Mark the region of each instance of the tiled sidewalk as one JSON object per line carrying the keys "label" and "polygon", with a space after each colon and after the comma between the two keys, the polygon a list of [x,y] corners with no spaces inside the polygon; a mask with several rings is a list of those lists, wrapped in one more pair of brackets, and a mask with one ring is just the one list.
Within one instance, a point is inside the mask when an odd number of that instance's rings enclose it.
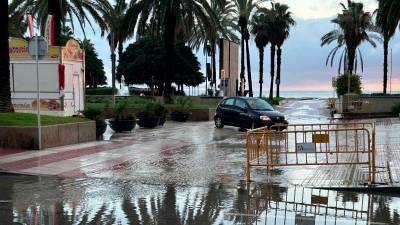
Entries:
{"label": "tiled sidewalk", "polygon": [[154,155],[170,151],[178,151],[190,146],[191,143],[172,138],[165,131],[169,129],[179,129],[179,127],[170,126],[166,128],[151,130],[141,130],[131,134],[124,134],[110,141],[101,141],[55,148],[48,149],[40,151],[24,151],[18,150],[0,149],[0,170],[17,173],[40,175],[54,175],[64,177],[76,177],[89,176],[107,170],[113,169],[124,163],[130,163],[150,157]]}

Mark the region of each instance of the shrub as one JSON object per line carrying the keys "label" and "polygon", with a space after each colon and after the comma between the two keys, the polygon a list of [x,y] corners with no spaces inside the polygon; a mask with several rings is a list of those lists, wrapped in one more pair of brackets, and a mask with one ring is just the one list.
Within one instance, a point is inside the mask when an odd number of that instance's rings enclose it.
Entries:
{"label": "shrub", "polygon": [[115,120],[131,120],[135,119],[133,115],[128,113],[127,112],[128,102],[126,101],[122,101],[118,103],[113,107],[114,117]]}
{"label": "shrub", "polygon": [[104,119],[103,113],[104,111],[104,107],[101,106],[103,105],[95,105],[91,104],[93,105],[87,105],[84,111],[84,116],[89,119],[94,120],[97,122],[103,121]]}
{"label": "shrub", "polygon": [[166,112],[166,108],[160,103],[150,101],[145,104],[144,110],[143,110],[139,113],[139,117],[154,117],[154,116],[158,117],[162,117],[164,116]]}
{"label": "shrub", "polygon": [[343,75],[339,75],[336,79],[336,91],[338,96],[344,95],[344,94],[348,93],[348,79],[350,79],[350,93],[353,93],[358,95],[361,94],[362,90],[361,85],[362,85],[360,76],[355,74],[341,74]]}
{"label": "shrub", "polygon": [[190,97],[184,96],[178,96],[173,99],[174,105],[176,105],[175,110],[175,111],[184,112],[188,111],[193,105],[192,99]]}
{"label": "shrub", "polygon": [[398,114],[400,114],[400,102],[398,103],[396,103],[392,108],[392,112]]}
{"label": "shrub", "polygon": [[271,105],[279,105],[280,101],[284,100],[284,98],[282,97],[270,99],[266,97],[264,97],[260,98],[266,101]]}
{"label": "shrub", "polygon": [[165,117],[168,111],[164,104],[158,103],[159,102],[155,103],[154,109],[154,113],[156,116]]}

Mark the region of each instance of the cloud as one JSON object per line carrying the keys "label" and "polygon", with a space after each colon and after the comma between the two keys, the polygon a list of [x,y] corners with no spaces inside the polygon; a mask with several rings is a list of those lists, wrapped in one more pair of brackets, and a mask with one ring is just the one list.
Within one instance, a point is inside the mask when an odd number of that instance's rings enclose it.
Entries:
{"label": "cloud", "polygon": [[[325,1],[317,0],[278,0],[274,1],[286,4],[291,8],[289,9],[293,12],[294,16],[303,19],[313,19],[328,18],[333,16],[337,14],[342,8],[340,5],[341,2],[346,4],[346,0],[339,1],[337,0],[323,0]],[[365,9],[366,11],[373,12],[377,7],[377,1],[373,0],[360,0],[359,2],[364,3]]]}
{"label": "cloud", "polygon": [[[282,67],[282,89],[290,90],[303,88],[304,89],[330,90],[330,86],[332,77],[337,74],[337,63],[336,61],[333,68],[324,66],[327,55],[334,45],[321,47],[320,42],[321,36],[334,28],[334,26],[330,21],[341,9],[339,3],[346,1],[328,0],[278,0],[289,5],[295,16],[297,24],[291,31],[290,36],[283,46]],[[379,84],[382,79],[383,50],[381,44],[375,49],[366,44],[360,46],[363,53],[365,68],[362,74],[364,83],[367,88],[376,88],[383,85],[368,85],[371,84]],[[104,62],[109,83],[111,83],[111,67],[110,52],[108,44],[105,38],[101,37],[97,27],[94,35],[90,30],[86,36],[92,40],[100,57]],[[251,65],[253,77],[254,87],[258,86],[258,51],[254,44],[254,38],[250,42]],[[389,44],[393,47],[393,57],[394,65],[398,65],[400,57],[400,36],[398,32]],[[265,49],[264,74],[264,83],[266,89],[268,87],[270,62],[269,46]],[[205,58],[201,49],[196,54],[201,65],[202,71],[205,75]],[[377,4],[375,0],[363,0],[367,10],[372,11],[376,8]],[[400,68],[394,66],[394,78],[399,78]],[[82,32],[77,29],[76,34],[79,38],[83,38]],[[125,44],[125,46],[132,43],[132,39]],[[202,84],[201,89],[206,89]]]}

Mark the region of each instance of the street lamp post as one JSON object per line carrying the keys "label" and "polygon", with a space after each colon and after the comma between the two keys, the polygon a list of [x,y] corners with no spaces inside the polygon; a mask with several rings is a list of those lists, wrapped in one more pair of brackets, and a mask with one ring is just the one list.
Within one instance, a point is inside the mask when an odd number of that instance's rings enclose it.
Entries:
{"label": "street lamp post", "polygon": [[42,139],[41,130],[41,126],[40,107],[40,90],[39,71],[39,49],[38,51],[39,47],[38,37],[36,33],[36,38],[35,42],[36,48],[36,53],[35,57],[36,65],[36,70],[37,88],[37,117],[38,135],[38,147],[40,151],[42,149],[42,145],[41,141]]}
{"label": "street lamp post", "polygon": [[44,37],[37,36],[37,34],[33,37],[29,43],[29,52],[34,59],[35,59],[36,67],[36,78],[37,94],[36,98],[37,104],[37,116],[38,138],[38,150],[42,149],[41,136],[41,127],[40,106],[40,86],[39,65],[39,57],[46,55],[48,51],[48,46],[47,42]]}

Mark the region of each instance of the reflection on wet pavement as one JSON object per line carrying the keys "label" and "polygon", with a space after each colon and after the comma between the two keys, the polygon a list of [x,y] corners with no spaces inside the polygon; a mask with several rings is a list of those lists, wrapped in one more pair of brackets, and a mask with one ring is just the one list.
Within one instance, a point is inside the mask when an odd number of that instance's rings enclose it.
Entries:
{"label": "reflection on wet pavement", "polygon": [[[125,162],[107,170],[97,171],[83,177],[0,175],[0,225],[17,224],[47,225],[82,224],[128,224],[132,225],[141,224],[177,225],[184,224],[278,224],[292,225],[339,224],[400,224],[400,197],[393,196],[330,191],[306,188],[292,185],[296,179],[303,179],[314,172],[315,168],[282,169],[278,168],[268,171],[263,169],[255,170],[254,180],[247,192],[245,184],[241,180],[245,179],[245,168],[244,133],[234,128],[215,129],[211,122],[201,123],[173,124],[175,133],[171,136],[169,127],[155,130],[136,130],[134,134],[120,135],[117,140],[130,140],[133,136],[140,140],[148,140],[157,137],[169,137],[163,142],[189,142],[190,145],[177,149],[161,152],[141,153],[142,158]],[[290,123],[328,122],[325,101],[307,100],[287,103],[279,108],[287,115]],[[378,128],[384,133],[388,122],[382,121]],[[399,139],[398,134],[386,131],[389,137]],[[397,129],[398,123],[392,121],[390,127]],[[386,137],[382,136],[380,143],[384,146]]]}
{"label": "reflection on wet pavement", "polygon": [[41,224],[45,225],[62,224],[158,224],[162,225],[181,224],[284,224],[292,225],[331,224],[400,224],[399,207],[400,201],[398,197],[312,189],[297,186],[283,187],[277,184],[255,183],[251,185],[249,194],[245,191],[240,191],[227,187],[222,184],[211,183],[203,187],[183,187],[172,184],[156,185],[146,185],[128,181],[111,181],[107,179],[98,179],[88,178],[76,180],[60,179],[53,177],[39,177],[7,176],[8,184],[1,184],[2,193],[0,200],[0,224],[11,224],[11,220],[18,224]]}

